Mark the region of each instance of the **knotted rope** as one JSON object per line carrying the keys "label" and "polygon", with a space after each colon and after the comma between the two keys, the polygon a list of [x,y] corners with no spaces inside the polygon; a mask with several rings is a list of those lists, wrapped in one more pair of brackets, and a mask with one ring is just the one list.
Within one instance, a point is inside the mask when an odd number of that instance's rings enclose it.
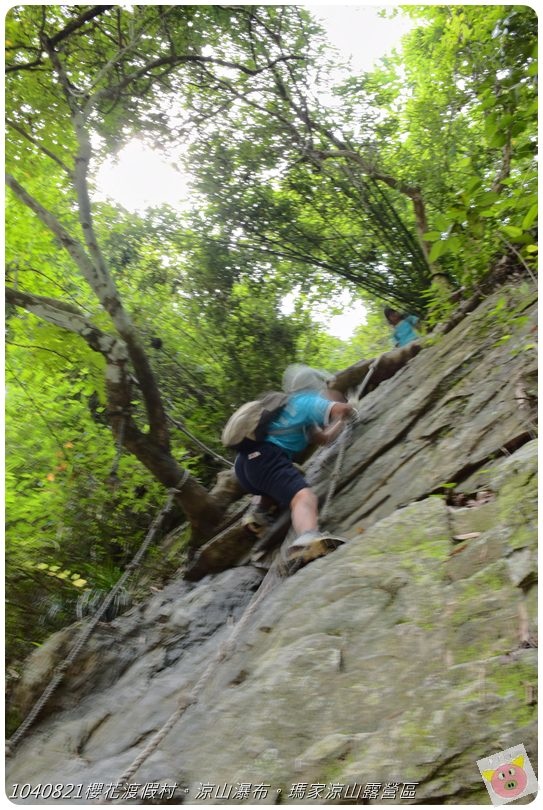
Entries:
{"label": "knotted rope", "polygon": [[[342,467],[348,440],[352,433],[352,426],[359,418],[361,410],[357,409],[353,419],[346,425],[339,438],[339,447],[326,498],[321,513],[322,520],[326,518],[333,496],[334,496],[340,471]],[[355,397],[359,400],[368,384],[382,356],[380,354],[372,363],[362,383],[358,389]]]}
{"label": "knotted rope", "polygon": [[[266,574],[253,598],[249,603],[227,639],[222,642],[216,654],[209,663],[188,694],[181,697],[176,708],[143,749],[118,779],[116,784],[122,788],[128,785],[131,779],[145,761],[157,748],[189,707],[197,703],[201,693],[217,669],[219,664],[224,661],[234,652],[237,639],[262,601],[283,577],[280,572],[280,560],[278,556]],[[110,801],[105,794],[95,803],[104,805]]]}

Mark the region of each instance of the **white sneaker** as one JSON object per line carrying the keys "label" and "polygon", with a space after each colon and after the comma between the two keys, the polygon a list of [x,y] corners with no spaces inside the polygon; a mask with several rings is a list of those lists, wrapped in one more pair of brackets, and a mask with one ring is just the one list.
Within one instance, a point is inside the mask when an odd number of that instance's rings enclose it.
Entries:
{"label": "white sneaker", "polygon": [[294,540],[287,551],[287,560],[299,562],[303,564],[318,558],[324,556],[348,541],[343,538],[323,533],[317,530],[313,530],[304,533]]}

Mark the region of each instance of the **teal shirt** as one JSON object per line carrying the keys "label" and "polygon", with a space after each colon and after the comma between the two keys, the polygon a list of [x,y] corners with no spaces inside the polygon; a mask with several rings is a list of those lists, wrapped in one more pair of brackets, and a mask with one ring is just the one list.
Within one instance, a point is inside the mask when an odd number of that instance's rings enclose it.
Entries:
{"label": "teal shirt", "polygon": [[[268,434],[265,440],[278,446],[291,456],[304,450],[310,443],[310,431],[314,426],[321,428],[328,424],[331,409],[335,403],[325,398],[316,392],[307,390],[290,395],[288,402],[279,415],[268,426]],[[281,431],[274,435],[273,430]]]}
{"label": "teal shirt", "polygon": [[419,318],[414,315],[407,315],[403,320],[396,325],[393,332],[393,338],[395,346],[401,347],[419,338],[419,336],[413,327],[419,322]]}

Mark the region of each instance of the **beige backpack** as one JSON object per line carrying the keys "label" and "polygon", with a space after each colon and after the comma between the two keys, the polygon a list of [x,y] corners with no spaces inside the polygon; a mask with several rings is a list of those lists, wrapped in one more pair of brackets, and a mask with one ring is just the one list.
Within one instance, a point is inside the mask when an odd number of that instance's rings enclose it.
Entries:
{"label": "beige backpack", "polygon": [[288,401],[288,395],[282,392],[271,392],[266,394],[260,399],[246,403],[236,410],[227,423],[222,432],[221,441],[227,447],[236,449],[246,439],[262,442],[268,433],[268,426],[279,414]]}

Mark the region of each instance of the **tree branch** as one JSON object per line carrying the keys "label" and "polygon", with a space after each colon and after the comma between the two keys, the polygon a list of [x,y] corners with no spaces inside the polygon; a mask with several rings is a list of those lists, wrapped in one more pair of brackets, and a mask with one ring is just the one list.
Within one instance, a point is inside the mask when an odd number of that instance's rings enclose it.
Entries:
{"label": "tree branch", "polygon": [[6,124],[35,146],[47,156],[58,164],[62,170],[66,173],[72,183],[74,180],[74,175],[72,170],[56,155],[27,132],[19,125],[15,122],[6,118]]}
{"label": "tree branch", "polygon": [[[292,55],[281,57],[258,69],[252,69],[242,64],[212,57],[185,54],[181,55],[174,54],[153,60],[125,78],[117,84],[98,91],[89,101],[86,110],[104,98],[117,97],[119,93],[129,85],[158,67],[166,66],[172,69],[183,63],[210,64],[235,69],[249,76],[255,76],[271,68],[279,62],[289,60],[299,60],[304,57]],[[166,75],[164,71],[159,76]]]}
{"label": "tree branch", "polygon": [[74,261],[87,282],[98,297],[101,303],[115,292],[107,283],[107,279],[101,279],[96,269],[90,260],[83,245],[69,233],[59,220],[31,195],[24,188],[11,174],[6,173],[6,183],[21,202],[33,211],[47,228],[55,235]]}
{"label": "tree branch", "polygon": [[80,335],[92,349],[102,354],[106,361],[106,391],[108,403],[107,413],[114,435],[117,439],[122,436],[124,446],[139,459],[164,486],[174,488],[183,479],[184,483],[176,497],[196,532],[196,537],[210,536],[221,516],[221,511],[202,485],[183,470],[170,453],[169,448],[159,445],[150,434],[144,434],[137,426],[131,415],[132,407],[131,385],[128,364],[129,356],[127,347],[123,340],[103,332],[93,324],[75,307],[68,303],[7,288],[6,298],[12,305],[18,306],[59,327]]}
{"label": "tree branch", "polygon": [[128,354],[124,342],[119,339],[104,333],[88,320],[81,311],[69,303],[48,297],[27,293],[7,287],[5,293],[7,302],[22,308],[59,327],[80,335],[94,351],[98,351],[105,357],[107,361],[115,363],[128,361]]}
{"label": "tree branch", "polygon": [[507,141],[502,150],[502,160],[500,168],[492,185],[491,190],[497,193],[501,193],[504,188],[504,181],[509,177],[511,166],[512,148],[511,132],[509,128],[507,135]]}
{"label": "tree branch", "polygon": [[337,151],[323,150],[314,150],[314,154],[321,159],[337,158],[349,160],[357,164],[369,176],[373,179],[382,182],[391,188],[409,197],[412,202],[416,226],[420,244],[425,259],[432,272],[433,269],[429,261],[429,251],[428,244],[423,237],[428,230],[425,207],[422,193],[419,187],[408,184],[384,172],[379,171],[355,151],[348,148],[328,130],[317,125],[315,126],[338,147]]}
{"label": "tree branch", "polygon": [[[102,259],[98,265],[92,262],[82,244],[72,236],[62,224],[21,186],[11,175],[7,174],[6,179],[7,184],[21,201],[30,208],[59,240],[75,262],[102,305],[111,317],[114,324],[127,346],[134,369],[143,393],[149,420],[150,434],[164,448],[169,447],[169,434],[166,416],[150,364],[139,342],[134,328],[128,315],[124,310],[116,287]],[[86,197],[88,206],[81,213],[83,233],[88,229],[85,214],[90,217],[90,202],[85,189],[81,196],[84,206]]]}
{"label": "tree branch", "polygon": [[68,37],[68,36],[81,27],[87,22],[103,14],[114,7],[113,5],[106,5],[104,6],[95,6],[82,13],[75,19],[71,22],[63,29],[49,39],[50,44],[54,47],[60,42]]}
{"label": "tree branch", "polygon": [[39,57],[31,62],[6,66],[5,70],[5,74],[22,70],[29,70],[33,68],[43,64],[43,60]]}
{"label": "tree branch", "polygon": [[6,340],[6,346],[14,346],[20,348],[32,350],[44,351],[59,357],[67,363],[73,362],[74,361],[70,358],[53,349],[43,346],[27,344],[22,344],[12,341]]}
{"label": "tree branch", "polygon": [[[318,161],[333,158],[345,159],[355,163],[371,178],[381,182],[409,197],[412,202],[416,228],[420,247],[425,261],[432,274],[436,271],[429,261],[429,245],[423,238],[428,229],[424,200],[420,188],[407,184],[388,174],[378,170],[325,126],[317,121],[311,116],[305,99],[300,92],[302,106],[297,104],[274,69],[276,84],[280,95],[308,131],[309,143],[305,148],[308,158],[316,163],[317,167],[321,168]],[[312,145],[312,131],[318,132],[336,147],[336,151],[314,149]],[[274,111],[272,115],[285,124],[285,118]],[[288,127],[291,131],[294,127],[288,122]],[[298,141],[303,141],[298,133]]]}
{"label": "tree branch", "polygon": [[[86,116],[80,109],[73,93],[71,84],[59,55],[48,40],[45,46],[58,76],[59,82],[68,104],[74,129],[78,144],[78,150],[75,160],[74,183],[78,204],[78,214],[88,253],[83,250],[86,260],[84,264],[86,270],[85,277],[112,320],[119,333],[127,344],[133,366],[143,393],[148,417],[151,437],[165,449],[169,448],[170,439],[166,415],[156,381],[148,359],[139,341],[137,333],[129,316],[123,306],[122,301],[98,243],[94,229],[87,177],[91,154],[90,137],[85,124]],[[68,250],[71,244],[65,242]],[[83,265],[78,261],[79,266],[83,269]]]}

